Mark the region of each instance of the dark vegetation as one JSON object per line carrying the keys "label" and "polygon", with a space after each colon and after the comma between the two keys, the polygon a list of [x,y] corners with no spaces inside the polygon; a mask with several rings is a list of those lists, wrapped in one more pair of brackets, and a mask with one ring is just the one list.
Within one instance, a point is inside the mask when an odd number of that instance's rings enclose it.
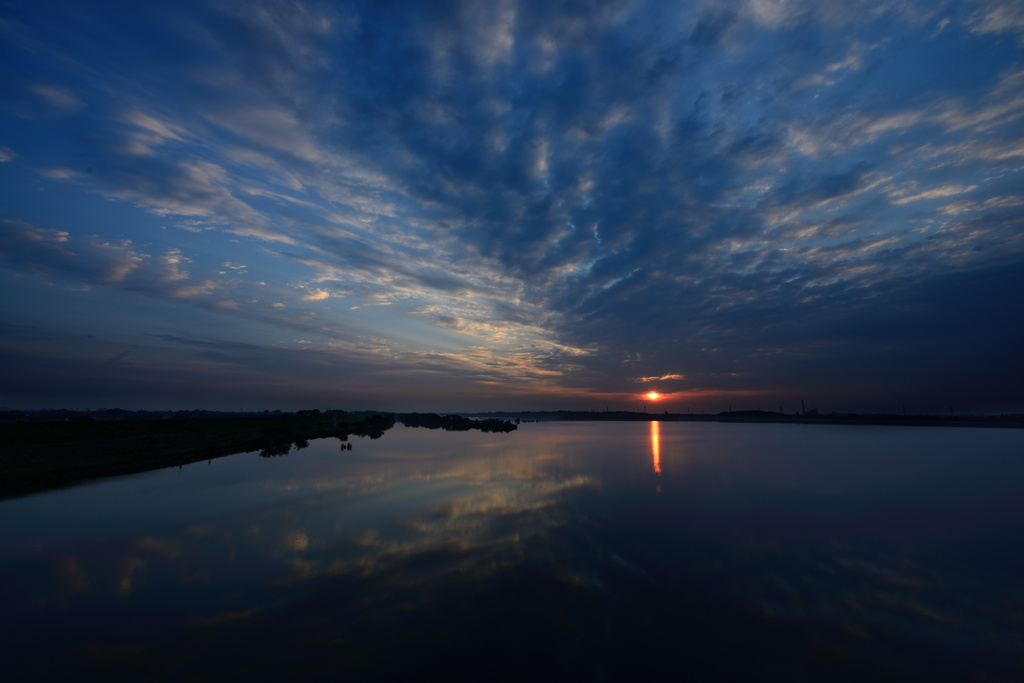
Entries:
{"label": "dark vegetation", "polygon": [[411,426],[460,431],[475,429],[491,432],[507,432],[517,428],[512,423],[497,419],[475,420],[452,415],[442,417],[435,414],[396,415],[391,413],[302,410],[296,412],[230,413],[203,411],[159,412],[114,410],[84,412],[66,411],[0,411],[0,499],[64,486],[99,477],[127,474],[185,464],[243,452],[258,452],[261,457],[283,456],[306,447],[311,439],[335,437],[341,442],[341,450],[352,450],[350,435],[378,439],[398,421]]}
{"label": "dark vegetation", "polygon": [[406,427],[423,427],[431,429],[442,429],[446,431],[467,431],[471,429],[478,429],[483,432],[508,432],[516,430],[516,425],[510,421],[493,418],[481,420],[474,420],[458,415],[449,415],[441,416],[434,413],[411,413],[398,415],[397,419]]}

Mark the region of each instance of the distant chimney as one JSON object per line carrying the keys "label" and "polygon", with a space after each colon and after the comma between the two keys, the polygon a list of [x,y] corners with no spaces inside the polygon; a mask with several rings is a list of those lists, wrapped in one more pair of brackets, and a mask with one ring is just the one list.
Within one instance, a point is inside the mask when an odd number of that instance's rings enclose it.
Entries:
{"label": "distant chimney", "polygon": [[803,398],[801,401],[801,414],[806,414],[805,404]]}

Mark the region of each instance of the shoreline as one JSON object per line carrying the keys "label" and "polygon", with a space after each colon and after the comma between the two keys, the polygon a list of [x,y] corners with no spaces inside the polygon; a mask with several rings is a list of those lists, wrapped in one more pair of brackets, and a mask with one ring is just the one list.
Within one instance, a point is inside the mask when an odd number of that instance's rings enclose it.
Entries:
{"label": "shoreline", "polygon": [[285,454],[295,445],[301,448],[308,439],[334,437],[345,443],[350,435],[366,435],[377,438],[394,423],[394,418],[378,415],[330,413],[263,417],[225,417],[169,419],[34,421],[0,424],[0,500],[69,486],[94,479],[138,473],[239,454],[259,451],[267,456]]}
{"label": "shoreline", "polygon": [[302,448],[309,439],[337,437],[345,450],[350,435],[378,438],[397,421],[409,427],[440,428],[451,430],[485,429],[500,425],[501,432],[516,429],[513,423],[502,420],[533,422],[705,422],[747,424],[778,424],[921,427],[1024,428],[1024,418],[1019,416],[945,417],[930,416],[790,415],[750,411],[711,415],[635,413],[627,412],[545,411],[466,413],[441,418],[435,414],[403,414],[382,412],[302,411],[298,414],[242,416],[212,413],[204,418],[83,420],[7,422],[0,425],[0,500],[58,489],[101,478],[141,473],[244,453],[259,452],[267,457],[286,454],[294,447]]}
{"label": "shoreline", "polygon": [[310,439],[338,438],[342,450],[351,450],[350,436],[379,438],[398,421],[411,427],[460,431],[475,429],[492,432],[515,431],[513,423],[496,419],[474,420],[455,415],[405,414],[371,411],[349,412],[312,410],[289,414],[259,414],[249,415],[206,413],[202,417],[152,418],[150,413],[125,413],[116,419],[98,419],[80,413],[66,420],[35,420],[0,423],[0,500],[71,486],[90,480],[139,473],[245,453],[259,452],[262,457],[281,456],[305,447]]}

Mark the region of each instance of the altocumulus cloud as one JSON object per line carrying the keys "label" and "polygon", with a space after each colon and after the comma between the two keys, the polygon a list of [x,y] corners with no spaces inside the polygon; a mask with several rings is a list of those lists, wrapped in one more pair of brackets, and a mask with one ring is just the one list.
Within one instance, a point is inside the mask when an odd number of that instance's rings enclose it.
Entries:
{"label": "altocumulus cloud", "polygon": [[[802,396],[837,409],[891,409],[908,401],[922,409],[1021,409],[1024,365],[1014,347],[1024,303],[1024,15],[1018,2],[840,2],[761,0],[692,3],[503,1],[491,3],[186,2],[151,8],[96,2],[45,2],[7,8],[2,26],[4,70],[0,170],[3,181],[2,276],[22,297],[5,305],[7,319],[41,335],[32,312],[76,296],[76,306],[102,311],[110,337],[133,345],[132,356],[110,368],[137,368],[165,353],[201,387],[205,368],[232,369],[231,390],[265,400],[380,401],[381,407],[585,407],[630,405],[638,383],[669,396],[667,406],[793,408]],[[44,352],[11,343],[4,358],[45,367]],[[52,323],[54,339],[70,333],[65,320]],[[152,370],[156,401],[165,375]],[[243,376],[268,390],[241,389]]]}

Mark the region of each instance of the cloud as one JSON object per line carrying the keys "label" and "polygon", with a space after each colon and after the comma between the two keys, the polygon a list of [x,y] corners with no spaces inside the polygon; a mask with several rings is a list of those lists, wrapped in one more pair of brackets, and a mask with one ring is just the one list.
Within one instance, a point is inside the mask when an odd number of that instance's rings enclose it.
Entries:
{"label": "cloud", "polygon": [[220,351],[239,352],[253,352],[262,350],[261,346],[240,342],[232,342],[217,340],[207,340],[182,337],[170,334],[151,334],[147,333],[145,336],[157,338],[168,342],[207,349],[212,349]]}
{"label": "cloud", "polygon": [[303,300],[310,301],[320,301],[329,298],[330,294],[327,290],[308,290],[306,294],[303,295]]}
{"label": "cloud", "polygon": [[[219,284],[213,281],[207,280],[202,282],[186,285],[176,285],[165,288],[162,292],[168,297],[174,299],[185,299],[203,296],[210,294],[219,288]],[[227,303],[222,302],[213,302],[213,305],[223,308],[233,310],[238,308],[237,302],[232,301]]]}
{"label": "cloud", "polygon": [[40,171],[42,175],[48,178],[56,180],[69,180],[83,177],[84,174],[74,169],[59,167],[55,168],[47,168]]}
{"label": "cloud", "polygon": [[950,185],[920,192],[912,195],[900,196],[902,192],[895,191],[891,194],[897,198],[893,198],[893,204],[900,205],[924,200],[945,198],[972,191],[977,189],[978,185],[965,186],[959,185]]}
{"label": "cloud", "polygon": [[182,266],[190,261],[176,248],[167,250],[164,255],[156,259],[129,240],[114,242],[94,236],[81,239],[66,231],[37,228],[28,224],[5,220],[0,226],[0,254],[9,267],[31,272],[45,278],[53,277],[66,282],[71,288],[108,286],[170,299],[185,299],[209,295],[221,286],[212,280],[194,281]]}
{"label": "cloud", "polygon": [[188,279],[189,275],[187,271],[183,270],[182,266],[191,260],[182,256],[180,248],[173,248],[168,250],[160,260],[163,267],[157,277],[164,282],[174,282]]}
{"label": "cloud", "polygon": [[11,266],[46,276],[54,274],[71,276],[92,285],[120,283],[124,281],[144,264],[148,256],[129,241],[111,242],[94,237],[86,240],[74,240],[67,231],[38,228],[28,224],[8,220],[0,223],[0,256]]}
{"label": "cloud", "polygon": [[649,383],[658,381],[677,380],[681,380],[685,379],[685,376],[678,374],[670,374],[657,377],[638,377],[634,379],[635,382],[642,383]]}
{"label": "cloud", "polygon": [[42,84],[37,84],[29,86],[30,91],[51,105],[58,108],[66,110],[74,110],[84,106],[83,102],[71,92],[67,89],[62,87]]}
{"label": "cloud", "polygon": [[1016,33],[1018,37],[1018,46],[1024,46],[1024,7],[1018,2],[999,2],[991,1],[982,3],[981,7],[971,16],[969,23],[972,27],[971,31],[983,34],[994,33],[998,34],[1007,33]]}

